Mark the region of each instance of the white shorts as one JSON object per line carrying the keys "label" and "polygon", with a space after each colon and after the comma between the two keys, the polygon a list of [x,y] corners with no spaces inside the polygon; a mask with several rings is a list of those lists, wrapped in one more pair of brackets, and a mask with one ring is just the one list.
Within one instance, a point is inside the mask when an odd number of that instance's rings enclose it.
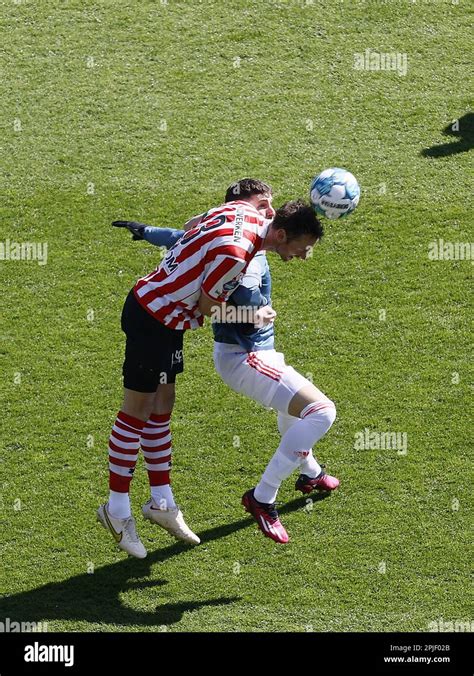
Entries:
{"label": "white shorts", "polygon": [[[239,350],[239,346],[214,342],[214,363],[217,371],[227,385],[238,393],[243,394],[259,402],[265,406],[273,408],[286,414],[288,410],[288,406],[294,395],[303,387],[311,383],[293,368],[285,363],[283,354],[274,350],[262,350],[250,353]],[[321,393],[322,397],[327,398]]]}

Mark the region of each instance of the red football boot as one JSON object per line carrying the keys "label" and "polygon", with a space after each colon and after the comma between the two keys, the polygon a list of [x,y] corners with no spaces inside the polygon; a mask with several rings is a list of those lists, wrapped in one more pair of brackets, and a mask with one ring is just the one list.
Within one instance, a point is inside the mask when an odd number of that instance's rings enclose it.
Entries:
{"label": "red football boot", "polygon": [[258,526],[264,535],[279,543],[287,543],[289,539],[287,532],[279,520],[278,513],[275,508],[275,504],[267,504],[258,502],[254,497],[254,488],[244,494],[241,501],[246,511],[250,513],[256,521]]}
{"label": "red football boot", "polygon": [[314,490],[321,491],[331,491],[336,489],[340,483],[338,479],[327,474],[323,470],[317,478],[311,478],[304,474],[300,474],[295,484],[295,490],[299,490],[306,495]]}

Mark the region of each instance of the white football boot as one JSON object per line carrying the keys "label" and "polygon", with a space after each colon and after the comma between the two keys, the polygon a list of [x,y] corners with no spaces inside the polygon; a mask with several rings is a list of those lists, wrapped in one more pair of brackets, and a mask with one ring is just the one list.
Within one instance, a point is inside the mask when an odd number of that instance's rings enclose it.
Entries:
{"label": "white football boot", "polygon": [[179,508],[173,509],[160,509],[152,498],[151,499],[142,507],[143,517],[160,526],[176,538],[185,542],[196,545],[200,543],[200,538],[192,532],[185,522],[182,513]]}
{"label": "white football boot", "polygon": [[125,519],[120,519],[112,517],[108,510],[108,505],[107,503],[98,507],[97,514],[97,519],[104,527],[110,531],[119,548],[123,550],[132,556],[141,559],[147,557],[147,551],[139,538],[137,532],[134,518],[131,516]]}

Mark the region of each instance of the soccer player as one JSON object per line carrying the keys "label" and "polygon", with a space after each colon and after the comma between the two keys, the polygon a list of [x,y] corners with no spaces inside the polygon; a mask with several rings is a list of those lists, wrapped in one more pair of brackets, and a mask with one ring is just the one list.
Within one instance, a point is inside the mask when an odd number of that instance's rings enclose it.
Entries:
{"label": "soccer player", "polygon": [[[245,509],[252,514],[264,535],[280,543],[288,543],[289,537],[279,518],[275,505],[277,494],[282,482],[292,474],[294,470],[299,469],[299,475],[294,488],[308,495],[312,490],[331,491],[339,487],[339,480],[325,473],[313,455],[312,448],[327,432],[335,420],[336,412],[334,403],[308,380],[285,362],[284,355],[274,349],[274,323],[256,329],[252,324],[231,325],[214,322],[214,361],[216,369],[224,381],[235,391],[245,395],[278,412],[278,426],[281,436],[280,444],[266,468],[257,486],[244,494],[241,501]],[[271,276],[265,252],[261,251],[254,257],[232,298],[235,304],[260,306],[271,303]],[[291,216],[294,207],[291,203],[278,210],[274,222],[276,228],[281,216]],[[299,249],[286,257],[282,256],[283,260],[289,260],[293,257],[306,258],[307,249]],[[291,228],[287,228],[287,235],[291,242]],[[320,226],[318,241],[324,232]]]}
{"label": "soccer player", "polygon": [[[306,494],[314,490],[332,491],[338,487],[339,480],[325,473],[313,455],[312,447],[330,428],[335,418],[335,406],[324,394],[290,366],[286,365],[283,354],[276,352],[274,348],[274,323],[258,328],[250,324],[234,324],[213,322],[214,342],[214,363],[223,380],[234,390],[278,411],[278,426],[282,437],[280,445],[256,488],[246,492],[242,499],[245,509],[253,515],[264,535],[280,543],[288,542],[288,536],[279,519],[274,503],[281,482],[299,466],[300,473],[294,488]],[[261,307],[271,304],[271,276],[265,252],[261,251],[252,259],[237,289],[231,294],[230,301],[235,305],[245,307]],[[170,246],[183,235],[184,231],[147,226],[147,230],[143,234],[145,239],[159,246]],[[295,440],[295,433],[285,439],[286,432],[301,420],[305,420],[304,427],[298,426],[303,439]],[[306,258],[306,249],[291,255]]]}
{"label": "soccer player", "polygon": [[[254,205],[240,198],[210,210],[199,219],[199,225],[188,231],[170,250],[156,270],[138,281],[127,297],[122,314],[122,327],[127,337],[124,367],[124,400],[111,433],[109,445],[109,502],[100,506],[97,515],[99,520],[113,535],[120,548],[139,558],[146,557],[146,551],[138,536],[130,508],[129,489],[140,445],[144,450],[152,497],[142,508],[145,517],[164,528],[179,539],[198,545],[199,539],[187,526],[175,502],[169,483],[171,452],[170,417],[174,403],[176,375],[183,371],[183,331],[202,327],[204,317],[222,307],[255,254],[262,249],[278,251],[289,257],[302,247],[312,246],[318,238],[318,222],[313,210],[299,202],[291,218],[293,239],[288,241],[286,229],[288,219],[283,213],[275,228]],[[276,314],[269,306],[254,310],[248,319],[253,323],[271,323]]]}

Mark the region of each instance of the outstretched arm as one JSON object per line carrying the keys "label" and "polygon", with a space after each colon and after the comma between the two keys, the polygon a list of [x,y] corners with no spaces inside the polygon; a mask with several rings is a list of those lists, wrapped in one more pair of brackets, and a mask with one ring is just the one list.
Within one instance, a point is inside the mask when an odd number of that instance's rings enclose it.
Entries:
{"label": "outstretched arm", "polygon": [[146,226],[143,231],[143,239],[156,246],[170,248],[182,237],[185,231],[169,228],[163,228],[150,226]]}
{"label": "outstretched arm", "polygon": [[194,227],[198,226],[202,218],[202,214],[192,218],[186,222],[182,230],[170,228],[161,228],[134,221],[123,221],[119,220],[112,223],[113,227],[120,227],[127,228],[132,234],[132,240],[145,240],[156,246],[170,248],[180,239],[185,232]]}
{"label": "outstretched arm", "polygon": [[202,218],[202,215],[198,215],[188,220],[184,225],[182,230],[179,230],[171,228],[162,228],[150,226],[145,226],[143,233],[143,239],[157,246],[163,246],[168,249],[172,247],[186,232],[194,227],[198,226]]}
{"label": "outstretched arm", "polygon": [[178,241],[185,231],[169,228],[160,228],[133,221],[115,221],[111,224],[116,227],[123,227],[128,229],[133,235],[132,240],[145,240],[156,246],[170,248]]}

